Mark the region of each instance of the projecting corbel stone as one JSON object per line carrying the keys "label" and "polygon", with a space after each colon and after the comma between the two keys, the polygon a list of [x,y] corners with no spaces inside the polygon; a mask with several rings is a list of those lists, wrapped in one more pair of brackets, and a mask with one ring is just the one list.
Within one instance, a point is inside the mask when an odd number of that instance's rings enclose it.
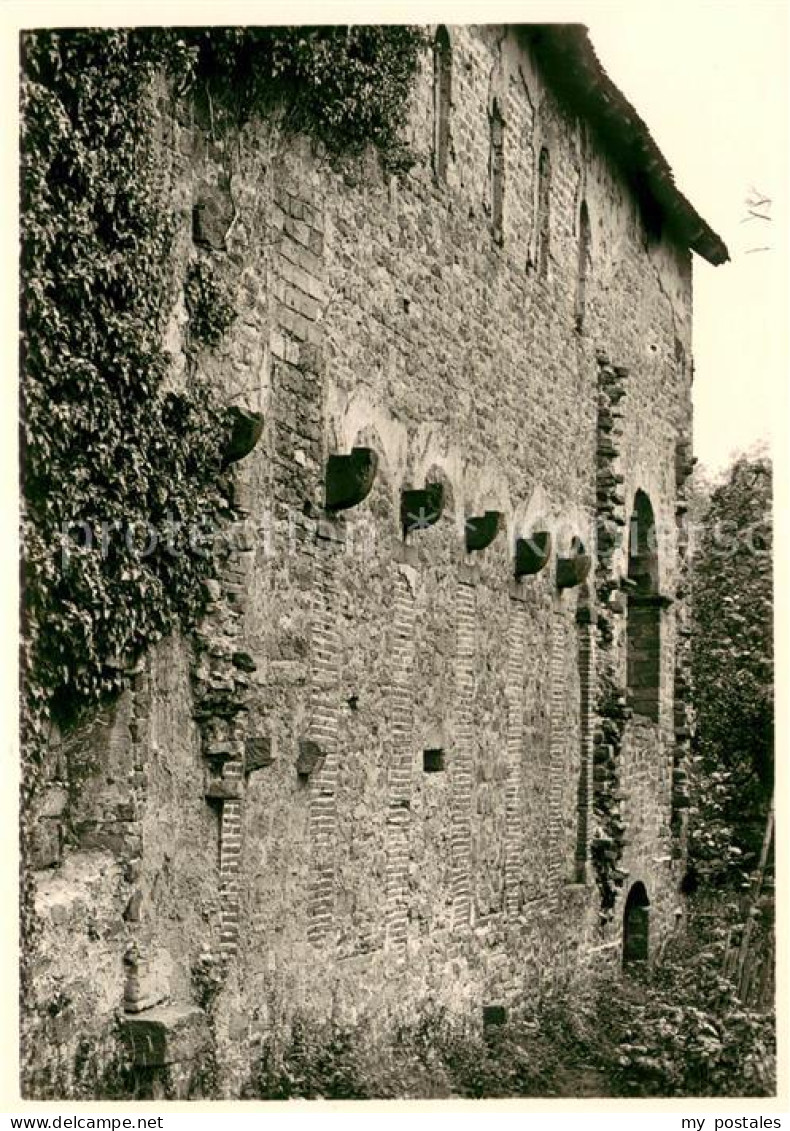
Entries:
{"label": "projecting corbel stone", "polygon": [[299,753],[296,764],[297,774],[301,777],[308,777],[324,763],[326,754],[317,743],[310,739],[299,739]]}
{"label": "projecting corbel stone", "polygon": [[465,542],[467,552],[480,551],[488,547],[493,541],[503,526],[503,513],[496,511],[486,511],[484,515],[467,518],[465,525]]}
{"label": "projecting corbel stone", "polygon": [[330,455],[327,462],[325,485],[325,506],[328,511],[339,511],[359,505],[368,495],[373,485],[378,466],[378,457],[375,451],[366,447],[354,447],[349,455],[337,454]]}
{"label": "projecting corbel stone", "polygon": [[515,555],[515,576],[519,578],[536,574],[542,570],[548,562],[552,546],[552,537],[550,532],[540,531],[532,534],[526,539],[518,538],[516,542]]}
{"label": "projecting corbel stone", "polygon": [[244,773],[248,774],[274,764],[271,739],[269,736],[247,738],[245,742]]}
{"label": "projecting corbel stone", "polygon": [[221,801],[240,800],[243,795],[242,785],[240,779],[235,778],[217,778],[210,781],[207,786],[205,792],[205,798],[209,801]]}
{"label": "projecting corbel stone", "polygon": [[559,589],[571,588],[583,583],[590,572],[592,561],[591,557],[584,552],[584,547],[580,540],[575,538],[572,543],[570,557],[557,559],[557,585]]}
{"label": "projecting corbel stone", "polygon": [[444,504],[444,488],[442,482],[428,483],[424,489],[408,490],[401,490],[401,523],[404,534],[414,531],[426,529],[435,524],[442,515]]}
{"label": "projecting corbel stone", "polygon": [[258,442],[262,434],[264,423],[262,414],[248,411],[237,406],[231,406],[226,413],[227,435],[222,457],[223,466],[227,467],[249,455]]}

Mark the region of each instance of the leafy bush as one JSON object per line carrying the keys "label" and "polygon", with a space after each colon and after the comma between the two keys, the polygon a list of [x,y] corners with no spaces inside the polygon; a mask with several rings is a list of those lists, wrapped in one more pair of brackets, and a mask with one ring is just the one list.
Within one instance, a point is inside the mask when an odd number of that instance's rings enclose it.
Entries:
{"label": "leafy bush", "polygon": [[254,115],[280,108],[286,110],[285,125],[314,134],[336,153],[358,153],[371,143],[377,147],[390,171],[403,171],[413,160],[403,135],[404,118],[421,52],[428,42],[424,30],[411,26],[356,26],[235,27],[179,30],[178,45],[191,60],[190,80],[211,98],[209,113],[214,121],[223,110],[237,126]]}
{"label": "leafy bush", "polygon": [[643,999],[633,1004],[619,1018],[620,1063],[612,1066],[612,1076],[620,1094],[675,1096],[757,1096],[773,1094],[775,1086],[775,1026],[773,1014],[750,1010],[738,999],[733,982],[722,975],[723,943],[716,941],[696,951],[689,941],[671,947],[654,973]]}
{"label": "leafy bush", "polygon": [[297,1018],[288,1037],[266,1042],[252,1093],[262,1098],[381,1098],[605,1096],[724,1096],[771,1095],[774,1087],[775,1060],[773,1016],[747,1009],[738,999],[732,983],[721,975],[722,943],[718,938],[704,947],[691,938],[668,946],[659,965],[642,980],[601,975],[550,988],[539,1002],[514,1013],[506,1024],[484,1030],[470,1020],[427,1003],[414,1021],[393,1024],[385,1031],[374,1031],[367,1021],[343,1027]]}
{"label": "leafy bush", "polygon": [[[154,79],[171,60],[167,38],[123,30],[35,30],[22,35],[21,128],[21,452],[23,464],[22,757],[20,828],[23,877],[21,908],[22,993],[27,993],[29,960],[36,935],[32,876],[27,865],[31,811],[52,720],[65,725],[123,686],[124,670],[149,645],[199,615],[202,581],[211,568],[208,557],[188,551],[187,530],[195,520],[218,513],[223,504],[217,481],[221,435],[217,402],[197,374],[182,395],[164,393],[163,381],[170,362],[162,344],[164,320],[176,284],[169,258],[173,226],[158,197],[149,97]],[[174,532],[169,544],[141,554],[141,537],[168,528]]]}
{"label": "leafy bush", "polygon": [[[424,34],[410,27],[324,27],[320,28],[248,28],[34,31],[22,36],[22,411],[25,505],[25,661],[31,742],[35,745],[51,706],[63,717],[117,689],[123,681],[117,658],[131,657],[199,612],[200,583],[210,567],[205,557],[182,546],[141,558],[139,543],[125,532],[165,528],[171,520],[184,528],[222,512],[217,483],[220,432],[217,400],[196,371],[182,395],[162,395],[169,360],[162,343],[164,322],[174,298],[170,251],[174,225],[157,194],[157,166],[150,122],[152,81],[167,68],[181,89],[204,87],[249,115],[286,102],[292,127],[309,129],[335,147],[358,152],[368,142],[401,157],[400,129]],[[193,263],[184,286],[192,332],[197,343],[214,346],[235,316],[205,262]],[[119,530],[105,554],[83,544],[85,525],[94,533]]]}
{"label": "leafy bush", "polygon": [[236,318],[236,313],[224,290],[217,281],[210,264],[202,259],[192,263],[188,269],[184,292],[185,303],[189,318],[189,327],[190,337],[200,345],[211,347],[218,345]]}
{"label": "leafy bush", "polygon": [[772,504],[772,467],[769,459],[756,455],[738,457],[721,483],[696,502],[701,514],[701,536],[693,557],[692,654],[697,730],[691,769],[693,805],[690,815],[690,859],[700,878],[718,886],[742,887],[758,856],[773,788],[774,748]]}
{"label": "leafy bush", "polygon": [[168,72],[174,94],[194,93],[239,111],[237,119],[285,105],[284,127],[309,130],[332,146],[357,152],[370,142],[380,147],[392,167],[406,163],[401,127],[423,36],[416,28],[357,28],[298,29],[47,29],[23,32],[21,47],[21,450],[23,463],[22,786],[21,808],[23,993],[36,929],[29,859],[31,812],[52,721],[67,726],[122,688],[127,671],[149,646],[178,628],[189,629],[202,612],[202,583],[212,570],[210,555],[190,544],[190,531],[220,526],[227,506],[220,479],[223,420],[217,396],[190,359],[188,386],[176,395],[165,387],[170,361],[162,341],[177,287],[185,285],[193,342],[211,347],[219,342],[235,314],[202,261],[177,279],[171,254],[175,220],[162,201],[155,136],[155,83]]}
{"label": "leafy bush", "polygon": [[[165,43],[124,31],[33,31],[24,37],[22,100],[22,303],[23,355],[22,408],[25,507],[25,609],[28,721],[34,729],[52,707],[65,722],[78,709],[119,688],[122,663],[199,612],[200,583],[211,567],[204,555],[187,552],[186,527],[222,509],[217,479],[221,433],[217,400],[196,373],[182,395],[162,393],[169,360],[161,341],[174,281],[168,259],[173,227],[157,196],[155,161],[147,118],[151,82],[168,57]],[[183,529],[169,548],[141,554],[146,531],[167,529],[169,520]]]}

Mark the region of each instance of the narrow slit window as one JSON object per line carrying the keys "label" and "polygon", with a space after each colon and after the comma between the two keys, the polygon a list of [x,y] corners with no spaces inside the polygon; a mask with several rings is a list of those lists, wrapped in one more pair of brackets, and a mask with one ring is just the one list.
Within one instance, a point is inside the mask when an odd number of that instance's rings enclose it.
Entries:
{"label": "narrow slit window", "polygon": [[586,310],[587,284],[591,253],[591,237],[589,213],[586,201],[582,201],[579,217],[579,231],[577,285],[575,319],[577,331],[582,332]]}
{"label": "narrow slit window", "polygon": [[501,245],[504,241],[504,201],[505,179],[504,135],[505,129],[504,122],[498,102],[495,99],[491,114],[490,158],[492,230],[494,241]]}
{"label": "narrow slit window", "polygon": [[434,73],[434,135],[433,158],[435,176],[441,180],[446,180],[450,143],[450,117],[452,90],[452,56],[449,35],[445,26],[440,26],[436,33],[433,51]]}
{"label": "narrow slit window", "polygon": [[658,594],[659,569],[654,514],[649,498],[641,491],[636,492],[629,530],[627,651],[627,680],[630,703],[636,715],[655,722],[659,721],[661,669],[660,626],[661,609]]}
{"label": "narrow slit window", "polygon": [[547,275],[550,250],[550,201],[551,179],[551,165],[549,151],[544,147],[540,151],[538,171],[537,230],[537,263],[539,276],[544,279]]}

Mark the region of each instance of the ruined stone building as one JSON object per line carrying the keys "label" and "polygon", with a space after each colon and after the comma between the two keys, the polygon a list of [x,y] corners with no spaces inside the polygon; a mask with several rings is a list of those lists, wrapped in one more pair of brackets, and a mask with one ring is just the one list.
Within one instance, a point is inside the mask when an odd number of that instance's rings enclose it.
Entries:
{"label": "ruined stone building", "polygon": [[[684,489],[692,466],[692,253],[723,264],[728,250],[684,197],[641,119],[604,72],[582,28],[539,26],[433,28],[415,88],[408,130],[417,161],[405,177],[385,176],[374,154],[341,169],[307,138],[280,137],[267,121],[251,121],[234,138],[214,138],[196,109],[176,116],[164,98],[153,124],[161,151],[163,192],[180,219],[176,258],[209,264],[234,295],[240,316],[202,363],[236,413],[238,446],[227,455],[236,518],[224,532],[206,615],[196,636],[162,642],[128,676],[128,690],[88,728],[54,746],[36,832],[37,897],[41,928],[34,983],[40,1013],[34,1055],[43,1079],[70,1076],[81,1056],[109,1056],[119,1032],[130,1039],[138,1065],[185,1080],[208,1048],[215,1049],[226,1091],[238,1095],[263,1036],[295,1016],[386,1018],[430,1000],[483,1019],[533,995],[545,980],[592,966],[649,959],[682,918],[684,764],[689,735]],[[168,334],[174,388],[184,377],[184,296],[175,303]]]}

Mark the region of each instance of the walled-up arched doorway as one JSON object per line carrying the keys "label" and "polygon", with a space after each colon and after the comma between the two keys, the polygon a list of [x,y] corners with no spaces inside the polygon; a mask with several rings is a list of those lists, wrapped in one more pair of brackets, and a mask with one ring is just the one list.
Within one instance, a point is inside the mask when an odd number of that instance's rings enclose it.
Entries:
{"label": "walled-up arched doorway", "polygon": [[623,920],[623,966],[625,970],[647,962],[649,955],[649,912],[650,904],[645,886],[639,880],[630,888],[626,901]]}
{"label": "walled-up arched doorway", "polygon": [[647,495],[639,489],[635,495],[630,524],[628,570],[629,589],[627,635],[627,682],[630,704],[636,714],[655,722],[659,722],[660,684],[661,669],[660,641],[659,561],[653,508]]}

